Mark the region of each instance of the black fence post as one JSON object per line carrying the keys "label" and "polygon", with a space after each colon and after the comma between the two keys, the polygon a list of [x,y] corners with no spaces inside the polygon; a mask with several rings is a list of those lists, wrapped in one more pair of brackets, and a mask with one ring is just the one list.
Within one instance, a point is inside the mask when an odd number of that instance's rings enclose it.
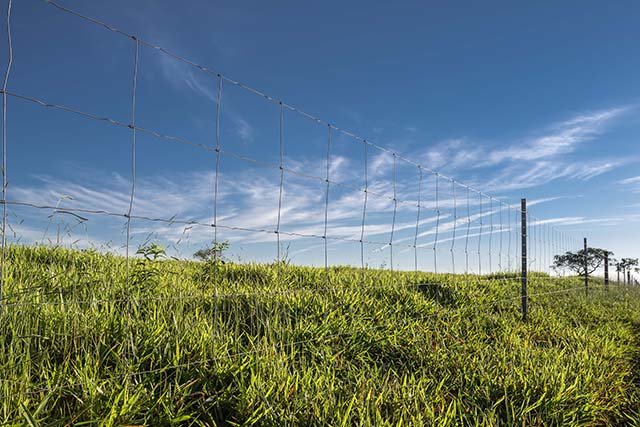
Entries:
{"label": "black fence post", "polygon": [[609,282],[609,254],[606,250],[605,252],[604,269],[604,280],[605,290],[608,290]]}
{"label": "black fence post", "polygon": [[521,200],[521,238],[522,244],[521,253],[522,257],[521,270],[521,300],[523,321],[527,320],[528,311],[527,302],[528,304],[527,287],[527,246],[527,208],[526,197]]}
{"label": "black fence post", "polygon": [[587,239],[585,236],[584,241],[584,274],[585,290],[585,294],[588,295],[588,248]]}

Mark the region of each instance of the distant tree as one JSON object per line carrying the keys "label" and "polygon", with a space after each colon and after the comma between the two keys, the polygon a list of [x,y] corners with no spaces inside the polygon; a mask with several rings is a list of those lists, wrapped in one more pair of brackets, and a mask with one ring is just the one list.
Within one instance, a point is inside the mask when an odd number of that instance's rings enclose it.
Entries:
{"label": "distant tree", "polygon": [[623,274],[623,279],[628,283],[630,283],[630,276],[631,272],[634,267],[638,266],[638,262],[639,263],[637,258],[622,258],[620,261],[620,269],[622,270]]}
{"label": "distant tree", "polygon": [[606,255],[612,256],[613,252],[598,248],[587,248],[586,254],[584,249],[577,252],[571,252],[569,251],[562,255],[558,255],[554,256],[554,262],[552,267],[559,269],[567,268],[579,275],[585,275],[585,256],[586,258],[586,275],[591,274],[603,265]]}
{"label": "distant tree", "polygon": [[210,247],[206,247],[195,252],[193,255],[196,259],[207,262],[211,262],[224,261],[223,253],[230,248],[230,244],[227,240],[223,242],[219,242],[213,243]]}
{"label": "distant tree", "polygon": [[622,270],[622,264],[620,260],[613,258],[611,258],[610,261],[611,265],[615,267],[617,274],[617,281],[619,284],[620,280],[620,274]]}

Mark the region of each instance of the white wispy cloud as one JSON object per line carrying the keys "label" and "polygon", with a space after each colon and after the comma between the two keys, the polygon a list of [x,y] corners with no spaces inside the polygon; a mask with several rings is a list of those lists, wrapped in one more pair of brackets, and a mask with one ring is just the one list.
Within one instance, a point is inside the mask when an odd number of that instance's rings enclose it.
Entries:
{"label": "white wispy cloud", "polygon": [[566,226],[588,224],[598,224],[602,226],[616,226],[627,223],[640,221],[640,214],[627,214],[625,215],[615,215],[603,217],[594,217],[574,216],[550,218],[536,221],[536,224],[549,224]]}
{"label": "white wispy cloud", "polygon": [[[280,182],[263,175],[263,170],[249,168],[240,171],[221,173],[219,177],[217,218],[222,234],[236,244],[272,242],[280,213],[280,226],[282,231],[302,235],[282,235],[283,240],[303,239],[305,235],[323,235],[326,196],[324,183],[286,173],[282,194],[282,202],[279,207]],[[212,171],[193,171],[173,174],[170,178],[163,175],[137,176],[133,208],[134,216],[171,220],[155,222],[134,218],[132,234],[137,242],[155,239],[166,242],[170,246],[203,244],[212,240],[213,229],[197,225],[184,225],[179,222],[193,221],[205,224],[213,223],[214,189],[215,175]],[[108,217],[120,225],[105,227],[92,213],[86,213],[82,222],[89,230],[83,240],[99,242],[111,240],[109,234],[116,240],[123,241],[123,226],[131,195],[131,180],[120,175],[92,171],[91,175],[61,178],[46,175],[34,176],[32,185],[11,186],[10,200],[57,208],[58,216],[69,210],[77,209],[111,212],[121,217]],[[330,189],[331,199],[328,212],[329,234],[333,237],[359,240],[362,230],[361,222],[364,205],[364,192],[357,188],[344,189],[333,185]],[[392,202],[388,197],[369,194],[365,230],[365,238],[375,240],[379,234],[390,233]],[[335,156],[330,169],[332,174],[338,177],[343,175],[350,164],[347,158]],[[326,172],[326,159],[318,159],[298,165],[305,172]],[[371,189],[381,193],[388,192],[389,182],[379,180],[371,183]],[[416,226],[414,221],[399,220],[395,227],[397,232]],[[42,241],[37,232],[28,234],[24,227],[23,240]],[[43,227],[46,222],[29,219],[31,223]],[[397,212],[414,208],[398,205]],[[407,196],[399,191],[398,198]],[[426,214],[421,223],[427,223]]]}
{"label": "white wispy cloud", "polygon": [[629,163],[629,159],[611,159],[602,161],[572,161],[560,160],[556,161],[546,160],[539,160],[526,166],[515,164],[505,167],[485,184],[486,188],[490,191],[507,191],[535,187],[554,181],[562,179],[586,181]]}
{"label": "white wispy cloud", "polygon": [[[178,92],[187,92],[187,95],[196,95],[207,99],[215,104],[218,102],[218,82],[210,75],[198,71],[188,64],[177,60],[167,55],[159,55],[159,67],[162,77]],[[221,111],[223,115],[229,118],[233,124],[235,133],[242,141],[251,141],[254,135],[254,131],[253,127],[234,106],[227,102],[221,102],[224,106]]]}
{"label": "white wispy cloud", "polygon": [[464,138],[459,138],[455,139],[449,139],[442,141],[427,149],[423,154],[419,155],[420,161],[427,167],[433,170],[451,170],[472,165],[479,161],[487,155],[485,149],[473,144]]}
{"label": "white wispy cloud", "polygon": [[474,185],[491,191],[507,191],[538,186],[560,179],[577,180],[588,180],[613,170],[633,160],[626,158],[614,158],[591,160],[577,160],[567,156],[577,152],[583,143],[601,138],[616,120],[635,109],[630,106],[622,106],[578,115],[545,128],[541,135],[524,138],[514,143],[502,144],[505,148],[493,148],[488,144],[479,144],[464,138],[450,139],[438,143],[417,155],[421,162],[433,169],[446,171],[452,175],[459,175],[460,171],[481,171],[482,181]]}
{"label": "white wispy cloud", "polygon": [[598,111],[591,114],[580,115],[555,125],[550,133],[515,144],[505,149],[494,150],[488,154],[485,161],[485,165],[492,165],[508,160],[518,161],[522,160],[529,161],[546,158],[575,151],[579,144],[593,139],[604,132],[605,128],[613,120],[629,110],[628,106]]}
{"label": "white wispy cloud", "polygon": [[214,80],[208,79],[200,73],[196,73],[191,66],[183,62],[177,60],[167,55],[159,55],[160,67],[163,76],[176,90],[183,90],[187,88],[193,92],[210,100],[215,102],[217,99],[217,86]]}
{"label": "white wispy cloud", "polygon": [[[44,175],[36,176],[36,182],[29,186],[16,186],[11,188],[11,199],[47,206],[58,206],[62,208],[78,208],[123,213],[127,212],[131,195],[131,180],[117,174],[100,174],[96,172],[92,176],[73,179]],[[211,205],[213,198],[213,190],[214,172],[189,172],[176,175],[171,179],[165,176],[137,177],[133,214],[145,216],[157,216],[159,211],[167,215],[187,215],[199,211],[202,207]]]}
{"label": "white wispy cloud", "polygon": [[544,203],[552,202],[558,200],[570,198],[583,197],[580,195],[572,195],[568,196],[556,196],[548,197],[537,199],[531,199],[527,201],[527,206],[533,206]]}
{"label": "white wispy cloud", "polygon": [[640,192],[640,176],[636,176],[628,178],[618,181],[618,184],[622,186],[626,189],[630,189],[632,192],[636,193]]}
{"label": "white wispy cloud", "polygon": [[625,185],[636,184],[640,184],[640,176],[636,176],[634,177],[633,177],[625,179],[619,181],[620,184]]}
{"label": "white wispy cloud", "polygon": [[249,141],[253,139],[253,129],[251,125],[245,120],[238,117],[234,119],[236,133],[241,139],[245,141]]}

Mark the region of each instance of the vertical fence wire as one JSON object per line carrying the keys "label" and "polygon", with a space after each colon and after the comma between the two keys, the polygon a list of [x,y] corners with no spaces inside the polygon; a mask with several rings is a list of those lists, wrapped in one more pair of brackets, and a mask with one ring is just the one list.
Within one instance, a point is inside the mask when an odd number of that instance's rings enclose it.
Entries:
{"label": "vertical fence wire", "polygon": [[540,260],[539,267],[538,267],[541,272],[544,271],[544,267],[546,255],[545,236],[545,226],[543,223],[539,223],[540,251]]}
{"label": "vertical fence wire", "polygon": [[550,261],[553,247],[552,244],[552,239],[551,228],[547,223],[546,228],[546,252],[544,268],[549,274],[550,272]]}
{"label": "vertical fence wire", "polygon": [[390,254],[390,270],[393,271],[394,270],[393,247],[393,242],[396,222],[397,210],[397,187],[396,164],[397,162],[396,157],[396,153],[393,153],[393,157],[392,176],[393,179],[392,183],[393,189],[393,213],[391,229],[389,244]]}
{"label": "vertical fence wire", "polygon": [[549,258],[551,253],[551,249],[550,240],[548,239],[550,230],[550,226],[544,223],[539,219],[535,218],[538,222],[542,223],[543,238],[546,234],[547,238],[543,246],[543,257],[541,261],[540,271],[544,273],[547,272],[548,274],[549,264]]}
{"label": "vertical fence wire", "polygon": [[514,209],[513,216],[514,214],[514,220],[515,232],[514,239],[515,249],[514,256],[515,254],[516,271],[521,271],[521,252],[520,254],[521,245],[520,247],[521,241],[520,242],[521,234],[521,214],[520,216],[521,211],[518,209]]}
{"label": "vertical fence wire", "polygon": [[368,144],[366,140],[363,140],[364,156],[364,185],[363,194],[364,192],[363,201],[362,219],[361,228],[360,243],[361,255],[361,259],[362,279],[364,284],[365,274],[365,252],[364,248],[365,244],[364,241],[365,235],[366,215],[367,211],[368,193],[369,178],[368,177]]}
{"label": "vertical fence wire", "polygon": [[213,247],[214,251],[214,264],[213,268],[214,282],[214,292],[217,293],[218,281],[218,252],[219,248],[218,241],[218,203],[221,150],[221,115],[222,107],[223,83],[222,75],[217,74],[218,82],[217,87],[216,106],[215,129],[215,161],[214,184],[213,226],[214,238],[214,243]]}
{"label": "vertical fence wire", "polygon": [[490,196],[489,199],[489,213],[490,227],[488,247],[489,269],[489,274],[493,273],[492,256],[492,247],[493,231],[494,227],[493,222],[493,200]]}
{"label": "vertical fence wire", "polygon": [[[213,222],[212,226],[213,230],[213,287],[214,299],[217,299],[218,293],[218,268],[220,253],[220,249],[218,243],[218,201],[221,152],[221,121],[223,82],[222,76],[218,73],[217,78],[216,110],[215,114],[214,145],[215,158],[214,169]],[[218,317],[218,305],[213,300],[212,321],[214,325]],[[215,328],[212,328],[211,334],[213,339],[215,332]]]}
{"label": "vertical fence wire", "polygon": [[527,251],[528,263],[527,267],[528,271],[534,272],[540,270],[539,261],[535,254],[535,249],[536,245],[535,242],[536,230],[539,230],[535,220],[527,209]]}
{"label": "vertical fence wire", "polygon": [[559,230],[556,230],[555,233],[555,245],[554,256],[552,260],[555,266],[555,256],[559,254],[560,252],[560,234]]}
{"label": "vertical fence wire", "polygon": [[553,259],[552,260],[554,268],[554,274],[559,275],[559,271],[555,264],[556,260],[556,257],[562,255],[563,251],[563,247],[562,242],[563,234],[560,230],[556,230],[556,248]]}
{"label": "vertical fence wire", "polygon": [[413,246],[414,252],[414,269],[416,273],[418,270],[418,245],[417,247],[419,229],[421,210],[422,184],[423,186],[423,171],[421,166],[418,166],[419,175],[419,179],[417,199],[416,225],[415,230],[414,242]]}
{"label": "vertical fence wire", "polygon": [[456,275],[455,262],[455,243],[456,239],[457,219],[457,210],[456,185],[455,180],[451,179],[452,188],[453,206],[453,227],[451,241],[451,248],[450,248],[452,264],[452,273]]}
{"label": "vertical fence wire", "polygon": [[513,229],[511,223],[511,216],[510,207],[509,205],[507,210],[508,228],[509,232],[508,237],[507,254],[507,258],[508,268],[509,272],[513,272],[512,268],[511,253],[512,255],[511,249],[511,245]]}
{"label": "vertical fence wire", "polygon": [[283,121],[284,109],[281,101],[279,103],[278,130],[279,160],[279,182],[278,205],[276,229],[277,253],[278,273],[280,276],[281,270],[281,240],[280,236],[281,218],[283,194],[284,182],[284,157],[283,134]]}
{"label": "vertical fence wire", "polygon": [[529,250],[528,254],[529,260],[530,270],[534,271],[536,268],[537,257],[536,252],[536,232],[537,228],[535,222],[530,220],[528,223],[529,230],[528,233],[528,238]]}
{"label": "vertical fence wire", "polygon": [[540,271],[544,271],[544,265],[546,264],[547,254],[547,243],[545,235],[545,224],[541,223],[540,224]]}
{"label": "vertical fence wire", "polygon": [[547,254],[545,262],[545,268],[546,270],[550,275],[551,271],[551,261],[553,250],[553,238],[552,231],[553,231],[550,225],[547,225]]}
{"label": "vertical fence wire", "polygon": [[483,210],[482,197],[482,193],[478,192],[479,198],[479,221],[478,244],[477,250],[478,260],[478,274],[481,275],[482,273],[482,265],[481,244],[482,240],[483,222]]}
{"label": "vertical fence wire", "polygon": [[537,225],[537,228],[539,240],[538,245],[539,243],[539,256],[537,266],[538,271],[543,272],[545,263],[545,255],[544,232],[544,224],[539,221],[535,218],[532,220],[535,221]]}
{"label": "vertical fence wire", "polygon": [[[565,234],[563,233],[559,233],[559,240],[560,238],[559,245],[560,245],[559,250],[557,255],[562,255],[564,254],[566,249],[565,242]],[[558,270],[556,274],[563,275],[564,277],[564,273],[562,270]]]}
{"label": "vertical fence wire", "polygon": [[[136,184],[136,164],[137,160],[136,156],[137,150],[136,103],[137,82],[139,55],[139,42],[136,37],[132,37],[134,44],[134,54],[131,93],[131,122],[129,126],[132,132],[131,147],[131,190],[127,214],[126,215],[127,220],[126,225],[126,246],[125,250],[126,260],[126,283],[129,284],[131,275],[130,266],[130,249],[131,227],[131,218],[135,196]],[[133,308],[132,303],[127,294],[127,289],[123,288],[123,296],[127,303],[128,324],[131,353],[135,358],[137,351],[134,339],[134,333],[133,324],[131,320],[133,316]],[[129,356],[125,354],[125,359]],[[136,302],[133,302],[134,307]]]}
{"label": "vertical fence wire", "polygon": [[2,229],[0,263],[0,312],[2,311],[4,302],[4,290],[6,270],[5,268],[6,256],[6,240],[7,218],[7,124],[7,88],[13,61],[13,52],[11,26],[11,20],[12,0],[9,0],[7,4],[7,10],[6,21],[7,29],[8,61],[3,80],[2,105],[2,202],[3,206],[2,219]]}
{"label": "vertical fence wire", "polygon": [[553,261],[552,261],[554,266],[555,266],[556,256],[562,255],[562,233],[559,229],[556,232],[556,253],[554,254]]}
{"label": "vertical fence wire", "polygon": [[529,228],[528,213],[526,199],[521,199],[520,220],[521,230],[520,234],[521,242],[521,293],[522,317],[523,321],[526,321],[528,317],[528,300],[527,281],[528,264],[527,260],[528,248],[528,226]]}
{"label": "vertical fence wire", "polygon": [[502,202],[500,202],[499,207],[499,233],[500,237],[498,255],[498,267],[499,271],[504,271],[503,266],[503,260],[502,256],[503,252],[503,219],[502,214],[503,210],[503,206]]}
{"label": "vertical fence wire", "polygon": [[556,254],[557,256],[558,250],[558,233],[556,229],[552,227],[552,250],[550,258],[550,269],[553,265],[553,259]]}
{"label": "vertical fence wire", "polygon": [[554,261],[554,257],[557,253],[558,248],[557,247],[557,230],[552,226],[550,226],[550,235],[551,243],[548,262],[549,274],[553,274]]}
{"label": "vertical fence wire", "polygon": [[437,263],[437,248],[439,232],[440,217],[439,200],[439,174],[435,172],[435,199],[436,219],[435,236],[433,246],[434,268],[434,272],[436,273],[438,272]]}
{"label": "vertical fence wire", "polygon": [[126,227],[126,246],[125,251],[127,266],[127,271],[129,271],[130,251],[131,217],[135,195],[136,183],[136,148],[137,130],[135,117],[136,109],[136,94],[138,69],[139,51],[139,41],[134,36],[134,59],[132,80],[131,103],[131,122],[130,126],[132,133],[131,158],[131,190],[128,208],[126,218],[127,218]]}
{"label": "vertical fence wire", "polygon": [[539,235],[538,230],[538,224],[534,221],[529,220],[529,226],[531,230],[528,237],[529,241],[529,255],[531,259],[532,269],[535,271],[539,270],[539,257],[538,255],[539,245],[537,240]]}
{"label": "vertical fence wire", "polygon": [[537,261],[536,265],[538,271],[542,272],[544,263],[544,251],[543,228],[543,224],[538,221],[533,220],[536,222],[537,250],[538,248]]}
{"label": "vertical fence wire", "polygon": [[468,275],[469,273],[469,241],[471,225],[470,201],[470,188],[466,186],[466,201],[467,221],[467,225],[465,243],[465,274]]}
{"label": "vertical fence wire", "polygon": [[566,237],[565,233],[561,232],[560,233],[560,247],[559,252],[557,255],[561,256],[565,254],[566,250]]}
{"label": "vertical fence wire", "polygon": [[545,255],[544,260],[543,271],[548,272],[550,271],[549,268],[550,263],[549,262],[551,246],[550,239],[550,228],[548,224],[546,224],[546,230],[545,251]]}
{"label": "vertical fence wire", "polygon": [[328,287],[330,279],[329,276],[328,253],[328,243],[327,239],[328,221],[329,200],[330,184],[331,151],[332,137],[332,127],[329,123],[328,128],[326,157],[326,176],[325,181],[326,185],[325,192],[324,226],[323,236],[324,244],[324,264],[326,283]]}

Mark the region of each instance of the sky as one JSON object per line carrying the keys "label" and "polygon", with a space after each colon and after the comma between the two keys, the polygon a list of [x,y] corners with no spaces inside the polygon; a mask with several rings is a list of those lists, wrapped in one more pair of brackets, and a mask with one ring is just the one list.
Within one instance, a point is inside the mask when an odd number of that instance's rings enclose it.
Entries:
{"label": "sky", "polygon": [[[280,256],[301,264],[323,265],[327,263],[480,272],[516,269],[518,241],[516,206],[522,197],[529,200],[532,269],[548,269],[554,253],[579,249],[585,236],[591,246],[611,249],[617,257],[640,257],[640,86],[637,79],[640,68],[640,4],[628,0],[605,5],[594,1],[538,2],[299,2],[123,1],[95,2],[60,0],[59,4],[109,24],[206,67],[209,73],[140,42],[135,41],[58,9],[42,0],[13,1],[11,24],[13,61],[7,87],[7,197],[9,205],[10,242],[49,242],[123,252],[135,165],[135,184],[129,243],[132,251],[151,241],[164,244],[172,256],[185,257],[216,239],[230,241],[230,259],[269,262],[279,256],[276,231],[280,231]],[[37,104],[34,99],[113,120],[108,122]],[[6,40],[0,49],[1,67],[6,70],[9,54]],[[102,211],[68,213],[26,205]],[[224,75],[221,102],[217,72]]]}

